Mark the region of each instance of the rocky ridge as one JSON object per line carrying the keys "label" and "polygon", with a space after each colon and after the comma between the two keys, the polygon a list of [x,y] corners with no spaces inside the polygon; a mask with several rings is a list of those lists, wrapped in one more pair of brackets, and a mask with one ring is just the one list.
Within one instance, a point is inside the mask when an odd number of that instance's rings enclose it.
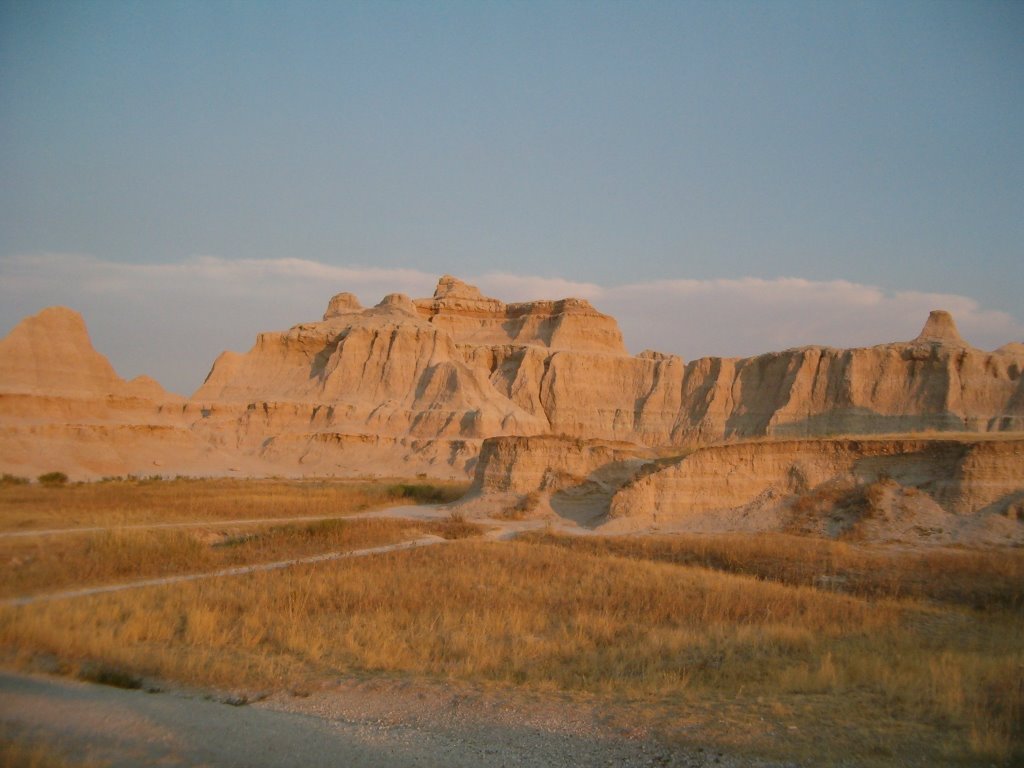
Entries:
{"label": "rocky ridge", "polygon": [[[691,361],[649,350],[635,356],[627,353],[616,321],[578,298],[506,304],[451,276],[443,276],[432,297],[417,299],[394,293],[368,309],[350,292],[332,296],[320,320],[260,334],[248,353],[223,352],[203,384],[188,400],[166,393],[153,380],[124,381],[92,346],[81,317],[70,310],[53,307],[23,321],[0,344],[0,470],[20,475],[60,469],[78,477],[124,474],[426,475],[468,478],[480,466],[478,497],[538,491],[541,511],[567,511],[592,523],[602,514],[621,520],[625,493],[640,493],[630,477],[657,449],[666,455],[721,443],[768,438],[779,440],[931,432],[1008,433],[1024,431],[1024,345],[1015,342],[988,353],[964,342],[948,312],[934,311],[915,340],[855,349],[803,347],[746,358],[703,358]],[[508,488],[496,489],[494,472],[509,444],[518,463]],[[667,469],[646,478],[669,498],[678,482]],[[635,521],[664,517],[661,508],[647,509],[634,496]],[[485,440],[520,438],[506,445]],[[584,490],[572,478],[590,478]]]}

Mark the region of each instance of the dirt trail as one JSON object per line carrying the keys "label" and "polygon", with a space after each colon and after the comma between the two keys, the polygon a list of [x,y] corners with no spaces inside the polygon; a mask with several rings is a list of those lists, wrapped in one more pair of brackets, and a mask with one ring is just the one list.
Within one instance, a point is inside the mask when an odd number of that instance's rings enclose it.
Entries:
{"label": "dirt trail", "polygon": [[[251,565],[240,565],[197,573],[184,573],[151,579],[147,579],[20,597],[0,599],[0,607],[26,605],[53,600],[63,600],[100,594],[226,577],[266,570],[278,570],[296,565],[355,557],[364,557],[441,544],[448,541],[437,536],[426,536],[412,541],[344,552],[333,552]],[[443,520],[450,514],[449,507],[433,505],[410,505],[356,513],[351,515],[319,517],[291,517],[260,519],[158,523],[82,528],[50,528],[32,531],[0,532],[0,537],[41,536],[53,536],[91,531],[160,528],[195,528],[270,523],[390,517],[418,520]],[[552,524],[548,520],[508,520],[485,519],[476,521],[487,527],[482,539],[498,542],[510,541],[526,530],[536,530]],[[566,525],[558,525],[558,529],[566,529]]]}
{"label": "dirt trail", "polygon": [[5,531],[0,531],[0,538],[44,537],[85,533],[98,533],[110,531],[153,530],[162,529],[224,527],[233,527],[340,520],[351,516],[328,515],[330,516],[303,516],[293,517],[232,519],[162,523],[150,523],[103,526],[74,527],[70,528]]}
{"label": "dirt trail", "polygon": [[0,722],[7,738],[45,743],[56,751],[116,768],[152,765],[221,768],[335,768],[478,767],[547,766],[565,768],[580,766],[654,766],[736,768],[781,768],[782,764],[738,758],[710,750],[671,748],[642,734],[624,733],[605,726],[588,711],[574,711],[560,701],[524,703],[512,692],[504,703],[489,695],[483,703],[458,691],[438,701],[434,692],[395,686],[369,692],[356,686],[315,694],[308,699],[274,700],[251,706],[233,706],[196,695],[173,692],[156,694],[87,684],[61,679],[0,672]]}
{"label": "dirt trail", "polygon": [[[446,539],[439,536],[428,535],[418,539],[354,551],[337,551],[267,563],[237,566],[206,572],[167,576],[12,598],[0,599],[0,607],[21,606],[48,601],[86,597],[99,594],[213,578],[243,575],[257,572],[278,570],[297,565],[368,556],[446,543]],[[419,520],[432,520],[443,519],[449,514],[446,507],[422,505],[395,507],[342,517],[294,518],[282,518],[281,522],[302,522],[310,520],[395,517]],[[278,521],[258,520],[136,525],[86,529],[50,529],[35,534],[54,535],[65,533],[76,533],[86,530],[96,531],[180,527],[230,526]],[[540,521],[510,521],[488,520],[483,522],[489,527],[483,538],[495,541],[509,540],[523,531],[540,528],[544,523]]]}
{"label": "dirt trail", "polygon": [[[713,766],[717,768],[780,768],[784,764],[735,757],[710,750],[669,747],[645,733],[612,725],[606,709],[580,707],[552,695],[523,694],[516,691],[467,691],[455,684],[390,681],[366,684],[345,680],[301,698],[279,693],[251,706],[228,706],[225,696],[175,692],[151,694],[46,677],[0,672],[0,738],[44,744],[71,757],[117,768],[146,765],[269,768],[337,766],[373,768],[433,767],[600,766]],[[0,605],[9,606],[286,568],[294,565],[373,555],[445,543],[445,538],[429,536],[401,543],[201,573],[164,577],[0,601]],[[525,531],[550,525],[543,521],[484,520],[486,540],[507,540]],[[346,517],[404,517],[416,519],[445,519],[448,509],[434,506],[408,506],[368,512]],[[238,520],[131,527],[199,527],[240,524]]]}
{"label": "dirt trail", "polygon": [[448,513],[447,506],[425,505],[402,505],[366,512],[341,515],[329,515],[228,519],[185,521],[158,523],[148,523],[41,529],[30,529],[10,531],[0,531],[0,538],[15,538],[69,535],[83,533],[97,533],[113,531],[151,530],[185,528],[235,527],[342,520],[366,517],[406,517],[412,519],[436,519]]}
{"label": "dirt trail", "polygon": [[89,596],[98,594],[212,578],[234,576],[266,571],[278,570],[296,565],[367,556],[445,543],[447,540],[437,536],[427,536],[418,539],[366,549],[326,553],[305,557],[267,563],[231,567],[209,572],[175,575],[51,593],[0,600],[0,607],[13,606],[22,606],[40,602]]}

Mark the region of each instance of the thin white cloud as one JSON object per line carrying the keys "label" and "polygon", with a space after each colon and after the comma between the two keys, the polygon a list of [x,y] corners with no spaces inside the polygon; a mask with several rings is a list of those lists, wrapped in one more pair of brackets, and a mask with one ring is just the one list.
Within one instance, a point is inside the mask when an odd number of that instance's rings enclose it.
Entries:
{"label": "thin white cloud", "polygon": [[495,296],[507,302],[514,302],[541,299],[557,299],[569,297],[583,298],[592,301],[597,301],[606,295],[607,289],[594,283],[573,281],[560,278],[516,275],[508,273],[489,273],[476,277],[467,278],[481,289],[485,294]]}
{"label": "thin white cloud", "polygon": [[[319,318],[331,295],[351,290],[369,307],[387,293],[402,292],[415,297],[431,296],[438,276],[417,270],[332,265],[306,259],[234,260],[203,256],[162,264],[124,264],[79,254],[41,254],[0,258],[0,333],[5,333],[22,317],[57,303],[82,311],[97,349],[108,356],[122,376],[151,374],[172,390],[188,393],[196,388],[222,349],[248,350],[257,333]],[[666,280],[604,287],[590,282],[504,273],[465,276],[485,293],[507,301],[574,296],[590,300],[600,310],[617,317],[631,352],[651,348],[692,358],[706,355],[743,356],[800,345],[862,346],[914,338],[932,308],[951,310],[965,339],[985,349],[1024,339],[1024,324],[1007,313],[985,309],[969,296],[888,290],[847,281],[812,281],[799,278],[762,279]]]}

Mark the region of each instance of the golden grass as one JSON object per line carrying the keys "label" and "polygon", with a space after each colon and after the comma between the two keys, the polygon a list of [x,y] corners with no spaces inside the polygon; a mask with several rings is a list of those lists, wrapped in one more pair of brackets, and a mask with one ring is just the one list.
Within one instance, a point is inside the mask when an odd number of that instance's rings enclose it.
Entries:
{"label": "golden grass", "polygon": [[342,515],[393,504],[438,503],[457,499],[465,490],[465,484],[443,482],[386,484],[377,482],[333,480],[149,479],[120,479],[109,481],[48,487],[37,484],[0,484],[0,531],[176,522],[305,516],[325,516]]}
{"label": "golden grass", "polygon": [[522,539],[596,555],[607,555],[695,566],[799,586],[807,586],[869,598],[917,598],[984,609],[996,607],[1024,610],[1024,549],[919,549],[868,547],[824,539],[773,533],[682,534],[638,537],[580,537],[538,532],[525,534]]}
{"label": "golden grass", "polygon": [[[760,754],[850,764],[1011,763],[1024,757],[1024,554],[1020,551],[902,551],[781,535],[566,537],[540,533],[509,543],[461,541],[440,547],[227,578],[0,609],[0,655],[30,667],[41,660],[92,680],[129,681],[150,677],[240,690],[305,689],[340,675],[419,676],[560,691],[607,701],[609,716],[631,727],[644,723],[667,738],[750,750]],[[355,549],[435,531],[454,539],[480,530],[455,516],[440,524],[363,519],[230,530],[226,538],[206,540],[186,531],[127,531],[54,538],[12,570],[13,547],[32,547],[38,539],[5,542],[0,551],[6,593],[209,569],[334,550]],[[185,498],[203,498],[224,517],[258,517],[232,504],[273,516],[310,514],[304,502],[357,505],[432,493],[424,488],[394,491],[353,484],[207,481],[183,483],[120,483],[108,496],[102,485],[32,490],[67,506],[80,502],[83,517],[111,519],[110,500],[135,522],[144,514],[163,521],[158,505],[166,501],[173,517],[197,518]],[[0,502],[0,509],[40,509],[33,525],[50,515],[34,496]]]}
{"label": "golden grass", "polygon": [[463,521],[423,522],[393,519],[340,519],[301,524],[276,525],[255,528],[166,530],[116,530],[57,537],[35,537],[0,540],[0,557],[4,577],[0,584],[0,597],[25,596],[79,586],[91,586],[145,578],[211,571],[226,567],[273,562],[323,553],[361,549],[407,540],[431,533],[454,539],[477,534],[481,529]]}
{"label": "golden grass", "polygon": [[48,653],[75,670],[87,662],[142,675],[231,688],[304,688],[339,674],[403,674],[567,690],[623,702],[669,737],[685,739],[682,712],[729,712],[730,728],[717,735],[721,742],[786,756],[806,749],[822,762],[823,751],[864,764],[905,755],[940,760],[1008,760],[1020,753],[1024,621],[1018,611],[994,610],[986,613],[877,598],[870,599],[694,567],[536,543],[469,543],[219,580],[0,610],[0,646],[25,660]]}
{"label": "golden grass", "polygon": [[[216,652],[202,664],[209,683],[273,684],[284,669],[290,675],[327,670],[397,671],[600,690],[661,691],[698,682],[715,686],[740,672],[728,659],[801,655],[819,639],[866,635],[899,625],[901,613],[894,605],[872,606],[856,599],[691,569],[582,556],[569,559],[555,549],[524,544],[466,543],[438,550],[393,554],[366,560],[300,567],[287,571],[141,591],[131,596],[98,597],[3,612],[0,637],[21,646],[28,628],[54,626],[47,651],[80,650],[87,657],[126,653],[139,663],[155,648],[162,648],[157,666],[141,673],[175,676],[177,653]],[[214,663],[218,652],[254,655],[241,678],[233,663]],[[757,665],[756,679],[774,673],[770,665]]]}

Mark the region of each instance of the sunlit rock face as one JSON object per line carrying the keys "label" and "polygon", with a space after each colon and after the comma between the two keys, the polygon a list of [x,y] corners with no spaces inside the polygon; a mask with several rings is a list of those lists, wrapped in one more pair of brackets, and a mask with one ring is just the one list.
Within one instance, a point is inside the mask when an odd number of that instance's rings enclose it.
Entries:
{"label": "sunlit rock face", "polygon": [[[120,380],[106,359],[93,349],[81,317],[70,310],[52,307],[20,323],[0,344],[0,408],[3,470],[62,469],[85,476],[145,471],[140,467],[160,466],[165,473],[217,474],[232,471],[260,474],[421,474],[469,477],[485,437],[549,435],[656,446],[692,447],[745,438],[888,434],[923,431],[1002,432],[1024,429],[1024,346],[1013,342],[991,353],[972,347],[961,338],[949,313],[934,311],[915,340],[855,349],[803,347],[746,358],[704,358],[690,361],[648,349],[636,356],[627,353],[616,321],[581,299],[567,298],[506,304],[453,277],[443,276],[432,297],[416,299],[391,293],[373,307],[363,307],[351,292],[332,296],[320,320],[259,334],[248,353],[224,352],[214,363],[203,385],[187,400],[165,393],[153,379]],[[181,431],[174,440],[161,438],[156,428]],[[96,436],[103,426],[117,425],[120,432]],[[106,445],[104,449],[74,449],[74,445]]]}

